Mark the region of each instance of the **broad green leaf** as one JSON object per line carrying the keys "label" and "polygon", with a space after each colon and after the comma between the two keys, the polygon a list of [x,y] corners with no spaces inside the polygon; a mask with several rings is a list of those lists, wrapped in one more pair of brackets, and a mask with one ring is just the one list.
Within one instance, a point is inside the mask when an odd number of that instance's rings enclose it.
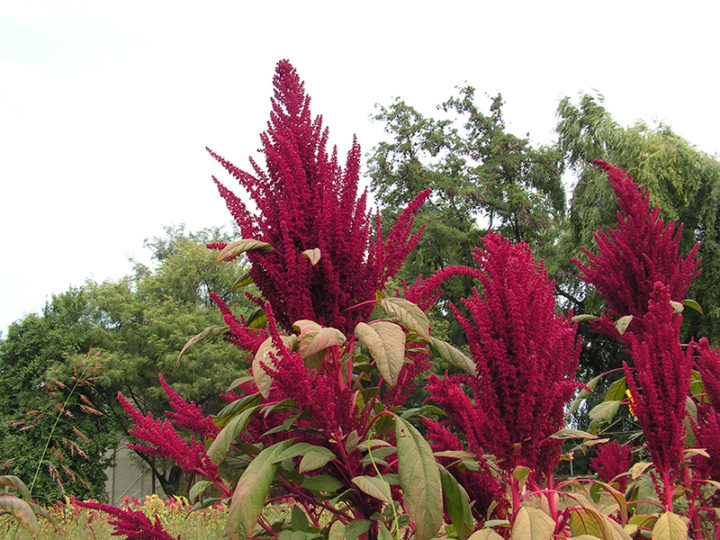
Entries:
{"label": "broad green leaf", "polygon": [[251,277],[249,273],[247,273],[242,277],[234,284],[230,290],[234,291],[249,285],[253,283],[254,281],[252,277]]}
{"label": "broad green leaf", "polygon": [[608,538],[607,527],[599,513],[588,508],[580,508],[571,511],[569,523],[570,527],[570,531],[574,538],[579,535],[590,535],[594,538]]}
{"label": "broad green leaf", "polygon": [[222,335],[229,333],[229,329],[225,326],[219,325],[215,325],[206,328],[198,334],[189,339],[182,348],[176,361],[176,366],[178,365],[185,354],[192,346],[206,339],[212,339]]}
{"label": "broad green leaf", "polygon": [[222,425],[225,419],[229,418],[250,407],[259,404],[261,396],[258,392],[234,401],[225,406],[217,415],[213,417],[214,420],[217,425]]}
{"label": "broad green leaf", "polygon": [[352,478],[352,482],[363,492],[368,495],[389,504],[392,502],[390,489],[388,484],[380,478],[368,476],[357,476]]}
{"label": "broad green leaf", "polygon": [[370,520],[357,520],[346,524],[343,537],[347,540],[357,540],[358,537],[368,532],[371,524]]}
{"label": "broad green leaf", "polygon": [[704,314],[701,306],[696,300],[690,299],[684,299],[682,303],[686,306],[700,313],[700,314]]}
{"label": "broad green leaf", "polygon": [[259,405],[255,405],[230,419],[230,421],[223,427],[211,444],[207,451],[208,456],[214,464],[219,465],[224,461],[232,443],[243,430],[245,430],[250,421],[252,414],[258,409]]}
{"label": "broad green leaf", "polygon": [[34,538],[37,535],[38,525],[37,519],[30,505],[24,499],[10,495],[0,496],[0,514],[7,513],[11,515],[24,527],[30,529]]}
{"label": "broad green leaf", "polygon": [[457,534],[462,538],[466,538],[473,530],[474,521],[472,515],[467,493],[452,475],[446,469],[440,469],[441,481],[445,507]]}
{"label": "broad green leaf", "polygon": [[392,445],[386,441],[378,439],[368,439],[357,444],[357,448],[361,450],[366,450],[374,448],[379,446],[386,447],[391,447]]}
{"label": "broad green leaf", "polygon": [[445,450],[443,451],[437,451],[433,453],[435,457],[449,458],[458,459],[476,459],[470,452],[459,450]]}
{"label": "broad green leaf", "polygon": [[596,406],[589,412],[589,416],[593,424],[600,424],[608,422],[612,420],[616,414],[619,408],[621,401],[604,401]]}
{"label": "broad green leaf", "polygon": [[275,460],[277,463],[298,456],[303,456],[299,466],[299,472],[302,473],[318,469],[324,466],[331,460],[336,458],[335,454],[327,448],[319,446],[312,445],[308,443],[297,443],[278,455]]}
{"label": "broad green leaf", "polygon": [[572,429],[560,429],[559,431],[550,436],[550,438],[559,439],[574,439],[578,438],[585,439],[596,439],[599,437],[584,431]]}
{"label": "broad green leaf", "polygon": [[347,437],[345,443],[345,449],[346,453],[350,454],[358,447],[359,441],[359,436],[357,430],[353,430]]}
{"label": "broad green leaf", "polygon": [[291,519],[291,526],[293,531],[308,531],[309,527],[309,522],[305,514],[302,509],[297,505],[292,506]]}
{"label": "broad green leaf", "polygon": [[517,512],[511,533],[511,540],[552,540],[553,533],[555,528],[555,523],[546,513],[539,509],[535,508],[522,506]]}
{"label": "broad green leaf", "polygon": [[300,486],[311,491],[333,493],[342,487],[343,483],[328,474],[321,474],[316,476],[304,478]]}
{"label": "broad green leaf", "polygon": [[503,540],[503,537],[491,529],[486,528],[477,531],[472,534],[467,540]]}
{"label": "broad green leaf", "polygon": [[319,332],[323,328],[321,325],[314,321],[306,319],[301,319],[294,322],[292,326],[295,331],[302,337],[306,334],[313,332]]}
{"label": "broad green leaf", "polygon": [[430,326],[428,318],[422,310],[416,305],[403,298],[393,297],[380,299],[380,305],[391,320],[399,324],[406,329],[416,333],[427,341],[430,339]]}
{"label": "broad green leaf", "polygon": [[221,251],[216,260],[216,264],[219,264],[224,261],[232,259],[245,252],[255,250],[266,251],[274,251],[274,247],[268,243],[252,239],[242,239],[230,243]]}
{"label": "broad green leaf", "polygon": [[21,498],[27,501],[31,501],[31,495],[27,487],[23,481],[18,477],[14,475],[4,475],[0,477],[0,487],[7,487],[11,488],[16,491]]}
{"label": "broad green leaf", "polygon": [[609,387],[603,400],[604,401],[621,401],[625,398],[626,394],[627,386],[625,377],[621,377],[612,383]]}
{"label": "broad green leaf", "polygon": [[476,367],[475,362],[461,351],[450,344],[444,341],[431,337],[429,343],[434,353],[453,366],[466,372],[472,375],[476,375]]}
{"label": "broad green leaf", "polygon": [[312,248],[314,249],[309,249],[302,252],[302,255],[307,258],[308,258],[312,266],[317,265],[321,258],[321,250],[318,248]]}
{"label": "broad green leaf", "polygon": [[340,346],[344,344],[346,339],[342,332],[333,327],[322,328],[314,335],[308,333],[307,337],[301,337],[298,350],[304,360],[332,346]]}
{"label": "broad green leaf", "polygon": [[590,389],[582,388],[576,397],[571,404],[566,414],[566,418],[570,418],[575,412],[583,401],[588,398],[591,394],[590,390],[594,390],[602,375],[598,375],[590,381],[585,385]]}
{"label": "broad green leaf", "polygon": [[630,471],[632,480],[636,479],[644,473],[647,468],[653,464],[650,462],[646,462],[638,462],[632,465]]}
{"label": "broad green leaf", "polygon": [[199,495],[203,493],[206,489],[212,485],[214,485],[212,481],[208,480],[201,480],[192,485],[191,489],[189,490],[188,499],[191,504],[194,504]]}
{"label": "broad green leaf", "polygon": [[392,534],[383,523],[379,523],[378,526],[378,540],[395,540]]}
{"label": "broad green leaf", "polygon": [[598,320],[599,318],[598,316],[590,314],[580,314],[572,317],[572,322],[576,322],[579,323]]}
{"label": "broad green leaf", "polygon": [[358,323],[354,332],[359,341],[367,348],[375,362],[383,378],[393,387],[397,384],[398,378],[404,364],[406,335],[401,327],[391,322],[385,321],[377,321],[370,325],[363,322]]}
{"label": "broad green leaf", "polygon": [[277,471],[278,465],[274,462],[274,458],[292,444],[292,440],[286,440],[264,449],[248,466],[239,479],[230,503],[227,520],[227,535],[229,540],[246,540],[254,529],[263,507],[269,490]]}
{"label": "broad green leaf", "polygon": [[[262,366],[263,363],[271,369],[276,368],[270,354],[277,355],[278,353],[277,348],[273,345],[272,337],[268,337],[259,347],[252,362],[252,374],[256,385],[262,396],[267,399],[269,396],[270,388],[272,384],[272,378],[265,370]],[[282,341],[288,349],[292,349],[296,342],[297,338],[294,334],[289,336],[280,336]]]}
{"label": "broad green leaf", "polygon": [[432,538],[442,525],[443,521],[441,480],[439,470],[429,445],[422,436],[413,426],[403,419],[396,416],[395,421],[398,461],[398,466],[405,505],[416,529],[415,533],[418,540],[424,540]]}
{"label": "broad green leaf", "polygon": [[660,517],[655,524],[652,531],[652,540],[686,540],[687,536],[687,525],[680,516],[671,512],[665,512]]}
{"label": "broad green leaf", "polygon": [[633,318],[633,315],[627,315],[622,317],[615,322],[615,326],[619,334],[623,335],[627,329]]}

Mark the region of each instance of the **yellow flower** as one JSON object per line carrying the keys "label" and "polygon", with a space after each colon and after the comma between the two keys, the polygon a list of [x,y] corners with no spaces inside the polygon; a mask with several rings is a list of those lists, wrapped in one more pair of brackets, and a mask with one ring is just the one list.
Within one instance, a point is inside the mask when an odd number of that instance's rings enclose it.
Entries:
{"label": "yellow flower", "polygon": [[628,388],[625,393],[628,398],[628,404],[630,413],[633,415],[634,420],[638,421],[634,411],[633,400],[632,394]]}

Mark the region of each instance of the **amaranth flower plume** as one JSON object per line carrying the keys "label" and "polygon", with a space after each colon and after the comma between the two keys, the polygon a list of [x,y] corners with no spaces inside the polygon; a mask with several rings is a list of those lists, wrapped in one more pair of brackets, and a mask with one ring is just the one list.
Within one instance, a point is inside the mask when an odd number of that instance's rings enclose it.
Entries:
{"label": "amaranth flower plume", "polygon": [[[312,118],[309,98],[296,71],[287,60],[278,63],[274,80],[274,96],[268,130],[260,136],[266,164],[265,170],[251,160],[254,174],[246,172],[207,149],[240,183],[259,211],[254,214],[243,201],[214,178],[219,190],[244,237],[270,243],[275,251],[250,251],[248,256],[252,264],[250,274],[263,296],[272,306],[279,324],[287,331],[295,320],[308,319],[350,334],[357,322],[367,319],[374,306],[370,305],[353,306],[373,299],[375,294],[399,269],[421,234],[410,235],[414,216],[429,195],[429,190],[423,191],[399,217],[386,239],[381,232],[379,218],[374,226],[366,209],[366,192],[358,197],[358,187],[361,151],[356,139],[348,153],[344,170],[338,163],[337,150],[327,153],[328,130],[322,126],[322,117]],[[320,259],[315,265],[306,252],[320,249]]]}
{"label": "amaranth flower plume", "polygon": [[[470,451],[480,458],[484,453],[491,453],[497,458],[503,470],[509,473],[518,465],[525,465],[543,475],[551,474],[559,457],[561,442],[548,437],[563,427],[563,407],[572,396],[577,384],[575,379],[580,345],[570,316],[557,316],[553,287],[541,262],[535,262],[527,245],[515,244],[491,232],[483,239],[484,249],[478,248],[474,256],[480,268],[472,272],[482,285],[482,293],[475,289],[471,298],[462,299],[470,314],[470,321],[452,305],[452,310],[464,329],[477,370],[476,376],[462,375],[431,376],[428,388],[432,395],[431,399],[439,403],[450,416],[452,425],[465,436]],[[471,396],[464,392],[461,384],[471,392]]]}
{"label": "amaranth flower plume", "polygon": [[667,285],[671,300],[680,302],[684,299],[693,278],[700,273],[698,266],[700,260],[695,258],[698,247],[697,243],[684,259],[678,252],[682,231],[682,224],[676,228],[674,220],[667,223],[659,218],[660,210],[657,206],[650,209],[649,194],[646,188],[639,188],[627,171],[595,159],[595,164],[606,171],[619,206],[617,228],[603,231],[599,228],[594,236],[598,246],[598,254],[583,249],[588,261],[584,264],[573,258],[581,273],[580,278],[595,287],[605,300],[606,312],[593,325],[599,330],[613,337],[619,337],[613,321],[628,314],[634,316],[628,330],[636,330],[642,323],[642,317],[648,310],[648,303],[656,281]]}

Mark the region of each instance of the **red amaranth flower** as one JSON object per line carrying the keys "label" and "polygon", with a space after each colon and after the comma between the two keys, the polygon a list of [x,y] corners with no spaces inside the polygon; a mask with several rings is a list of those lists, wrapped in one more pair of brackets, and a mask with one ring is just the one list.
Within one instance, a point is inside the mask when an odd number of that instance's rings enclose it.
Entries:
{"label": "red amaranth flower", "polygon": [[[353,141],[344,169],[338,164],[337,151],[327,152],[328,131],[322,125],[321,116],[313,119],[309,108],[310,100],[296,71],[287,60],[278,63],[274,80],[274,96],[268,130],[260,136],[266,164],[265,170],[251,160],[254,175],[246,172],[209,150],[212,155],[238,180],[257,208],[258,214],[252,213],[241,199],[214,179],[244,237],[264,241],[275,247],[271,252],[250,251],[248,257],[252,264],[250,274],[266,300],[270,302],[281,327],[288,331],[293,322],[300,319],[309,319],[349,334],[358,322],[366,319],[373,309],[373,305],[357,305],[372,299],[388,278],[395,274],[421,234],[410,235],[414,216],[429,194],[429,190],[423,191],[399,217],[397,223],[386,238],[382,234],[378,220],[374,229],[366,205],[366,192],[358,197],[358,187],[361,151],[357,141]],[[320,260],[314,265],[305,253],[316,248],[320,249]]]}
{"label": "red amaranth flower", "polygon": [[628,472],[633,462],[630,447],[619,444],[616,439],[611,442],[597,447],[596,455],[590,462],[592,468],[598,475],[601,480],[608,483],[615,479],[618,483],[621,491],[625,490],[628,480],[627,476],[617,476]]}
{"label": "red amaranth flower", "polygon": [[672,300],[680,302],[684,299],[693,278],[700,273],[698,266],[700,260],[695,258],[698,247],[697,243],[685,258],[678,254],[682,230],[682,224],[676,229],[674,220],[666,223],[659,216],[661,211],[657,206],[650,209],[649,194],[646,188],[639,188],[630,175],[623,170],[596,159],[594,163],[606,171],[619,206],[617,229],[598,230],[594,236],[598,246],[598,253],[594,254],[583,248],[588,262],[584,264],[573,258],[581,273],[581,279],[593,285],[605,300],[606,312],[594,324],[597,329],[613,337],[620,337],[614,326],[614,320],[627,315],[635,316],[628,330],[636,330],[642,323],[642,317],[648,310],[648,304],[655,282],[661,282],[667,286]]}
{"label": "red amaranth flower", "polygon": [[693,355],[692,345],[683,352],[680,340],[681,315],[675,312],[670,302],[671,296],[669,286],[656,281],[650,297],[648,311],[643,318],[642,333],[628,332],[627,339],[634,368],[630,368],[624,361],[624,370],[633,410],[642,428],[648,450],[667,490],[673,475],[678,473],[683,457],[685,435],[686,399],[689,394]]}
{"label": "red amaranth flower", "polygon": [[[696,353],[695,364],[700,373],[705,391],[705,399],[698,400],[697,413],[697,421],[693,425],[697,447],[705,449],[710,458],[700,455],[693,457],[694,468],[700,478],[720,481],[720,352],[718,348],[711,349],[707,338],[702,338],[695,346]],[[715,496],[713,506],[717,503],[720,496]]]}
{"label": "red amaranth flower", "polygon": [[196,441],[191,437],[189,443],[179,436],[168,419],[161,420],[152,418],[152,412],[144,416],[119,392],[118,399],[125,410],[132,418],[136,425],[127,433],[150,445],[128,444],[129,448],[151,455],[174,460],[185,471],[191,471],[206,477],[221,487],[222,483],[217,467],[209,458],[201,441]]}
{"label": "red amaranth flower", "polygon": [[[477,370],[476,376],[464,375],[445,376],[444,380],[431,375],[428,387],[432,395],[431,399],[439,403],[449,415],[455,428],[465,435],[469,450],[479,457],[484,453],[494,454],[503,469],[509,473],[518,465],[526,465],[541,474],[550,474],[556,465],[562,443],[549,437],[563,426],[563,407],[572,396],[577,384],[574,378],[578,363],[579,343],[571,317],[557,316],[553,287],[542,264],[534,261],[527,245],[513,243],[491,232],[483,239],[484,249],[478,248],[474,256],[480,267],[471,273],[482,283],[482,294],[476,289],[471,297],[462,300],[470,314],[470,320],[452,308],[466,334]],[[464,392],[461,384],[471,392],[472,398]]]}
{"label": "red amaranth flower", "polygon": [[170,400],[173,411],[166,412],[167,416],[173,419],[172,422],[176,427],[182,427],[191,431],[204,437],[215,438],[219,431],[219,429],[209,416],[204,415],[200,406],[195,404],[192,400],[189,404],[173,390],[167,383],[160,373],[159,378],[162,387]]}
{"label": "red amaranth flower", "polygon": [[73,501],[73,504],[78,506],[105,512],[116,517],[107,522],[115,527],[115,531],[111,534],[114,536],[125,536],[127,540],[180,540],[180,535],[176,538],[172,537],[165,531],[156,514],[154,522],[149,519],[141,510],[120,509],[110,505],[89,501]]}

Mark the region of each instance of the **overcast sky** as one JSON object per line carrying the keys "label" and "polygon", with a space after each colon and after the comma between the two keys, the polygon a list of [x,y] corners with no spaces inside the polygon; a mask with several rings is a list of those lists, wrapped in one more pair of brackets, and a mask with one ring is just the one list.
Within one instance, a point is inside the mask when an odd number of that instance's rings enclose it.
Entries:
{"label": "overcast sky", "polygon": [[397,95],[427,114],[466,81],[478,89],[478,95],[503,93],[509,131],[542,143],[552,143],[556,107],[560,98],[594,90],[604,94],[609,112],[625,126],[639,120],[662,121],[701,150],[713,154],[719,153],[720,86],[718,70],[720,3],[640,1],[488,2],[366,0],[362,2],[265,1],[203,2],[67,0],[0,0],[0,232],[2,239],[0,274],[0,332],[27,313],[38,312],[52,296],[87,280],[117,279],[130,271],[129,257],[143,258],[142,240],[162,233],[164,225],[185,223],[190,230],[230,224],[230,217],[211,180],[212,173],[234,185],[204,151],[206,145],[243,168],[255,153],[268,116],[275,63],[288,57],[305,81],[314,113],[323,115],[333,143],[346,153],[354,132],[367,153],[382,136],[382,126],[370,121],[376,103],[387,104]]}

